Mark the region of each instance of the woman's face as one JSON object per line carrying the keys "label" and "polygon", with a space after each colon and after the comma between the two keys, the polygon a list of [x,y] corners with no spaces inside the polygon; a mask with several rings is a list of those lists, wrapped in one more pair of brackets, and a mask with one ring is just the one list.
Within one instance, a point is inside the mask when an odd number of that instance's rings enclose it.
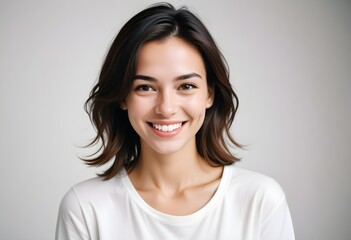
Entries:
{"label": "woman's face", "polygon": [[141,49],[137,64],[136,75],[133,82],[131,90],[125,101],[121,104],[121,108],[127,110],[130,123],[140,137],[142,150],[147,148],[160,154],[170,154],[185,149],[195,150],[195,136],[202,125],[204,120],[206,109],[212,106],[213,100],[213,96],[207,87],[206,71],[203,60],[197,49],[180,38],[171,37],[163,41],[153,41],[144,45]]}

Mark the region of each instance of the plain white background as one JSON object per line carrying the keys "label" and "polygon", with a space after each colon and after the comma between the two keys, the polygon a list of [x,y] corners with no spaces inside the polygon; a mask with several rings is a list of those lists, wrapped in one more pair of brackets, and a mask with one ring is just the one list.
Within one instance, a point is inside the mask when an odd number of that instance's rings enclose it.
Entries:
{"label": "plain white background", "polygon": [[[350,181],[351,89],[351,6],[350,1],[231,1],[202,1],[198,0],[180,1],[172,0],[177,7],[185,4],[203,20],[218,43],[228,61],[231,71],[231,80],[240,98],[240,108],[232,130],[237,139],[248,146],[245,151],[236,151],[244,158],[238,166],[258,171],[274,177],[285,190],[295,226],[296,238],[300,240],[346,240],[350,237],[351,197]],[[77,147],[87,143],[93,136],[93,129],[83,109],[83,104],[98,75],[106,50],[122,24],[137,12],[154,2],[146,0],[82,1],[38,1],[1,0],[0,5],[0,178],[1,195],[0,202],[0,239],[53,239],[59,202],[67,190],[75,183],[94,176],[97,170],[86,167],[76,156],[92,152]]]}

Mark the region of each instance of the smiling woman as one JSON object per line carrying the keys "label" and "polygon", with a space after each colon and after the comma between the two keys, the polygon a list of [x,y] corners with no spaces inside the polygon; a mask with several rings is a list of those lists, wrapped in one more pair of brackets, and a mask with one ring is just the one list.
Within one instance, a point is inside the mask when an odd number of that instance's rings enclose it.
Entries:
{"label": "smiling woman", "polygon": [[66,194],[61,203],[55,239],[234,239],[289,240],[295,238],[289,211],[283,191],[275,181],[265,176],[233,167],[238,159],[230,152],[226,140],[240,147],[230,134],[229,130],[238,106],[238,99],[231,86],[225,61],[208,31],[198,18],[185,8],[177,10],[168,4],[157,4],[139,13],[126,23],[113,42],[101,71],[99,80],[86,103],[86,107],[97,130],[97,136],[91,144],[102,143],[101,148],[92,159],[85,159],[89,165],[99,166],[112,161],[111,167],[99,176],[76,185]]}
{"label": "smiling woman", "polygon": [[195,137],[202,125],[205,117],[206,109],[212,106],[213,100],[213,91],[207,88],[206,72],[204,64],[201,56],[197,49],[180,38],[170,37],[162,41],[153,41],[148,43],[143,46],[139,54],[135,77],[132,85],[132,89],[121,105],[122,109],[127,110],[129,120],[133,128],[140,137],[140,143],[142,151],[138,161],[145,161],[142,156],[149,158],[143,154],[144,149],[150,148],[158,153],[168,154],[178,152],[188,145],[196,146],[196,142]]}

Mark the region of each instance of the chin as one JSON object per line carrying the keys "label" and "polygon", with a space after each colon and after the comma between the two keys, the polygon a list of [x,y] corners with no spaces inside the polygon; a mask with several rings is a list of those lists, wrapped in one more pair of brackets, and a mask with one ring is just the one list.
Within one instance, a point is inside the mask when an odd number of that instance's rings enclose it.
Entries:
{"label": "chin", "polygon": [[153,148],[153,150],[157,153],[161,155],[168,155],[176,153],[180,151],[180,149],[179,148],[173,149],[157,149]]}
{"label": "chin", "polygon": [[184,147],[184,145],[179,145],[168,143],[163,143],[161,144],[159,143],[155,146],[149,145],[149,146],[152,150],[158,154],[163,155],[167,155],[176,153],[181,151]]}

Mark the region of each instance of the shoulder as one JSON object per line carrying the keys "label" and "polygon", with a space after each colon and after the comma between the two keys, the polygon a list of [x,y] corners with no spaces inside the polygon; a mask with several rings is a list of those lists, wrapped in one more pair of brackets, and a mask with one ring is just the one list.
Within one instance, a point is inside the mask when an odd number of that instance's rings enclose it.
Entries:
{"label": "shoulder", "polygon": [[229,166],[231,174],[230,182],[232,186],[240,188],[245,188],[248,192],[252,192],[262,194],[272,194],[278,198],[283,197],[284,193],[279,183],[274,179],[270,177],[254,171],[247,170],[233,166]]}
{"label": "shoulder", "polygon": [[279,183],[274,179],[268,176],[252,171],[242,169],[232,165],[228,166],[230,174],[229,180],[228,191],[240,204],[245,205],[251,209],[255,208],[258,210],[263,211],[262,214],[267,215],[272,212],[282,204],[285,200],[285,195],[283,190]]}
{"label": "shoulder", "polygon": [[123,185],[121,182],[121,176],[117,174],[117,176],[106,181],[104,181],[102,177],[97,177],[86,180],[74,185],[64,196],[61,201],[61,209],[73,209],[79,207],[79,208],[85,205],[97,204],[107,199],[112,195],[116,196],[120,195],[123,190]]}

